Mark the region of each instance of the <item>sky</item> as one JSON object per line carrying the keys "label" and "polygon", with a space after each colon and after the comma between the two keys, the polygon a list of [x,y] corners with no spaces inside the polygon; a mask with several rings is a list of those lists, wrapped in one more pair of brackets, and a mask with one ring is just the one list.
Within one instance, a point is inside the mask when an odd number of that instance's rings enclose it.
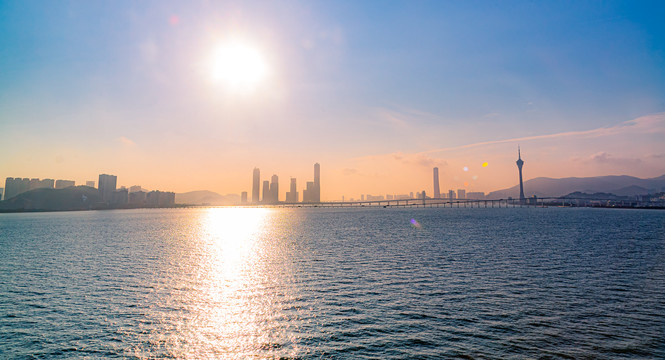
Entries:
{"label": "sky", "polygon": [[[517,146],[521,146],[525,180],[541,176],[557,178],[626,174],[644,178],[665,175],[665,4],[661,1],[372,1],[27,1],[0,1],[0,177],[71,179],[81,184],[103,173],[118,175],[118,184],[179,192],[207,189],[221,194],[251,192],[252,168],[259,167],[264,181],[278,174],[282,200],[291,176],[297,179],[299,192],[313,179],[313,163],[321,163],[322,200],[423,191],[432,192],[432,167],[439,167],[441,188],[489,192],[517,184]],[[229,49],[246,49],[238,64],[228,62]]]}

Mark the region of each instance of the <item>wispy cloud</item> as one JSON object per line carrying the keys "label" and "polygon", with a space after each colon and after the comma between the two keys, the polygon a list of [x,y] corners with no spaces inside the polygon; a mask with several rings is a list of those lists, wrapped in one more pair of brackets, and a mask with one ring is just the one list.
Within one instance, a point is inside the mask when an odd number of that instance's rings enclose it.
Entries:
{"label": "wispy cloud", "polygon": [[135,142],[128,138],[124,136],[120,136],[115,140],[125,146],[134,146],[135,144]]}
{"label": "wispy cloud", "polygon": [[470,144],[454,147],[432,149],[422,152],[422,154],[427,154],[450,151],[461,150],[498,144],[515,143],[542,140],[548,140],[566,138],[574,139],[575,138],[593,138],[630,133],[665,133],[665,113],[660,113],[641,117],[636,119],[623,122],[613,126],[580,131],[575,131],[515,138],[489,141]]}
{"label": "wispy cloud", "polygon": [[642,159],[638,158],[633,158],[617,156],[607,152],[601,151],[584,158],[573,158],[572,161],[580,161],[584,163],[602,165],[624,166],[631,165],[637,165],[642,163]]}

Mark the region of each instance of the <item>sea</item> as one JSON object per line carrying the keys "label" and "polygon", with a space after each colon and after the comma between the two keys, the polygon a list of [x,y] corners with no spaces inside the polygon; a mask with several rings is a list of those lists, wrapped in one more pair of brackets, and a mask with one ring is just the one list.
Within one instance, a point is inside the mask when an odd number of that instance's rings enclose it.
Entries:
{"label": "sea", "polygon": [[152,209],[0,214],[0,359],[504,359],[665,359],[665,211],[654,210],[540,207],[492,208],[224,208]]}

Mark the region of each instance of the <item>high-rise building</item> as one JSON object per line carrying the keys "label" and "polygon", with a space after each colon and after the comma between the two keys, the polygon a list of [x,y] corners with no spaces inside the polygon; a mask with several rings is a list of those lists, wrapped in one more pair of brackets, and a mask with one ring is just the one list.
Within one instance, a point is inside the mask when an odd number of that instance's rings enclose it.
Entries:
{"label": "high-rise building", "polygon": [[102,201],[107,202],[111,202],[113,198],[113,194],[116,189],[117,182],[117,178],[115,175],[101,174],[100,173],[98,183],[98,190],[100,194]]}
{"label": "high-rise building", "polygon": [[246,191],[242,191],[244,192],[241,192],[241,202],[242,204],[246,204],[248,201],[248,193]]}
{"label": "high-rise building", "polygon": [[254,168],[253,173],[252,197],[252,203],[256,203],[255,204],[260,202],[260,172],[259,168]]}
{"label": "high-rise building", "polygon": [[146,205],[147,197],[147,193],[143,191],[137,191],[135,192],[129,192],[128,197],[128,202],[130,205],[137,206],[144,206]]}
{"label": "high-rise building", "polygon": [[525,203],[525,197],[523,187],[522,169],[524,162],[521,158],[521,154],[519,144],[518,146],[518,159],[516,162],[517,166],[519,170],[519,178],[520,192],[519,197],[520,195],[520,203]]}
{"label": "high-rise building", "polygon": [[40,181],[40,188],[48,188],[53,189],[55,185],[55,180],[53,179],[44,179]]}
{"label": "high-rise building", "polygon": [[458,189],[457,192],[457,198],[460,199],[466,199],[466,190],[464,189]]}
{"label": "high-rise building", "polygon": [[456,198],[455,191],[451,189],[450,191],[449,189],[448,195],[448,199],[453,200]]}
{"label": "high-rise building", "polygon": [[270,201],[270,182],[266,180],[263,182],[262,203],[269,203]]}
{"label": "high-rise building", "polygon": [[30,178],[17,178],[7,177],[5,184],[5,191],[4,200],[9,199],[15,196],[24,192],[28,191],[30,186]]}
{"label": "high-rise building", "polygon": [[117,206],[123,206],[127,204],[129,199],[128,194],[128,189],[127,189],[123,187],[123,188],[117,190],[112,193],[111,202],[112,205]]}
{"label": "high-rise building", "polygon": [[434,194],[434,198],[438,198],[437,199],[441,197],[439,183],[439,171],[438,167],[434,167],[433,170],[433,176]]}
{"label": "high-rise building", "polygon": [[86,181],[86,186],[90,187],[95,188],[95,181]]}
{"label": "high-rise building", "polygon": [[171,192],[154,191],[150,191],[150,192],[146,194],[146,205],[153,207],[160,207],[173,206],[175,202],[175,193]]}
{"label": "high-rise building", "polygon": [[133,185],[135,186],[130,186],[129,191],[129,193],[138,192],[143,191],[142,187],[139,185]]}
{"label": "high-rise building", "polygon": [[75,186],[75,181],[69,180],[60,180],[60,179],[55,181],[55,188],[58,189],[62,189]]}
{"label": "high-rise building", "polygon": [[477,200],[481,200],[485,199],[485,195],[484,192],[468,192],[466,195],[467,199]]}
{"label": "high-rise building", "polygon": [[321,194],[320,173],[320,167],[319,163],[315,163],[314,166],[314,191],[312,199],[312,203],[313,202],[319,203],[321,200]]}
{"label": "high-rise building", "polygon": [[296,179],[291,177],[290,182],[290,191],[286,193],[286,202],[289,203],[297,203],[298,201],[298,195],[296,183]]}
{"label": "high-rise building", "polygon": [[39,188],[40,183],[40,179],[36,178],[32,178],[34,179],[30,179],[29,190],[31,190]]}
{"label": "high-rise building", "polygon": [[0,200],[4,199],[3,198],[4,188],[0,188]]}
{"label": "high-rise building", "polygon": [[310,181],[306,183],[306,188],[303,192],[303,202],[306,203],[311,203],[316,202],[315,199],[315,194],[316,196],[315,189],[315,183]]}
{"label": "high-rise building", "polygon": [[271,178],[270,189],[270,202],[274,204],[278,202],[279,200],[279,193],[278,176],[274,174]]}

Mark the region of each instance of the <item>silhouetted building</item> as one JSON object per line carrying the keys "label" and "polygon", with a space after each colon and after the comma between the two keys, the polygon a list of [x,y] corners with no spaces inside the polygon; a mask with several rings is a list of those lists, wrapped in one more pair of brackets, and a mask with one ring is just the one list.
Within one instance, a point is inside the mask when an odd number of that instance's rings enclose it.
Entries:
{"label": "silhouetted building", "polygon": [[139,207],[144,206],[146,205],[147,197],[147,192],[141,191],[137,191],[133,192],[129,192],[128,197],[128,203],[133,206],[137,206]]}
{"label": "silhouetted building", "polygon": [[242,191],[244,192],[241,192],[241,202],[242,204],[246,204],[248,201],[248,193],[246,191]]}
{"label": "silhouetted building", "polygon": [[114,191],[112,194],[111,203],[114,206],[123,206],[127,204],[128,202],[128,190],[125,188]]}
{"label": "silhouetted building", "polygon": [[269,203],[270,201],[270,182],[266,180],[264,182],[263,180],[263,185],[262,202],[265,203]]}
{"label": "silhouetted building", "polygon": [[433,170],[433,177],[434,193],[434,198],[439,198],[441,197],[439,183],[439,171],[438,167],[434,167]]}
{"label": "silhouetted building", "polygon": [[520,199],[520,203],[524,203],[525,201],[525,197],[523,187],[522,169],[524,162],[521,158],[521,154],[519,146],[518,147],[518,159],[516,162],[517,166],[519,170],[519,175],[520,195],[519,193]]}
{"label": "silhouetted building", "polygon": [[[54,188],[54,179],[45,179],[41,180],[37,178],[14,178],[8,177],[6,179],[4,191],[4,199],[8,199],[26,191],[42,188]],[[0,199],[2,199],[1,195]]]}
{"label": "silhouetted building", "polygon": [[296,179],[291,177],[290,182],[290,191],[286,193],[286,199],[285,199],[287,203],[297,203],[299,199],[298,200],[298,195],[296,183]]}
{"label": "silhouetted building", "polygon": [[279,200],[279,193],[278,176],[274,174],[271,178],[270,189],[270,203],[276,204]]}
{"label": "silhouetted building", "polygon": [[55,186],[55,180],[53,179],[42,179],[40,182],[39,188],[46,188],[53,189]]}
{"label": "silhouetted building", "polygon": [[95,188],[95,181],[86,181],[86,186],[90,187]]}
{"label": "silhouetted building", "polygon": [[117,181],[117,177],[114,175],[100,174],[98,184],[98,190],[100,194],[101,200],[105,202],[111,202],[113,195],[113,193],[116,189]]}
{"label": "silhouetted building", "polygon": [[75,181],[69,180],[60,180],[60,179],[55,181],[55,188],[58,189],[62,189],[75,186]]}
{"label": "silhouetted building", "polygon": [[485,199],[485,195],[484,192],[468,192],[466,195],[467,199],[477,200],[481,200]]}
{"label": "silhouetted building", "polygon": [[385,200],[384,196],[382,195],[375,196],[370,194],[367,194],[365,197],[366,200],[369,201],[380,201]]}
{"label": "silhouetted building", "polygon": [[448,199],[452,200],[456,198],[455,191],[451,189],[450,191],[449,189],[448,195]]}
{"label": "silhouetted building", "polygon": [[171,192],[153,191],[149,191],[146,196],[146,202],[147,206],[154,207],[166,207],[174,205],[175,201],[175,193]]}
{"label": "silhouetted building", "polygon": [[252,195],[252,203],[256,203],[255,204],[260,202],[260,172],[259,168],[254,168],[253,173]]}
{"label": "silhouetted building", "polygon": [[28,191],[30,186],[30,178],[17,178],[7,177],[5,184],[5,191],[4,200],[9,199],[15,196],[24,192]]}
{"label": "silhouetted building", "polygon": [[143,191],[142,187],[138,185],[133,185],[135,186],[130,186],[129,191],[129,193],[138,192]]}
{"label": "silhouetted building", "polygon": [[4,199],[3,198],[4,188],[0,188],[0,200]]}
{"label": "silhouetted building", "polygon": [[321,194],[320,173],[320,164],[315,162],[314,167],[314,192],[312,196],[312,202],[316,202],[317,203],[321,201]]}
{"label": "silhouetted building", "polygon": [[458,189],[457,192],[457,198],[460,199],[466,199],[466,193],[465,189]]}
{"label": "silhouetted building", "polygon": [[306,185],[306,189],[303,190],[303,203],[311,203],[316,202],[315,199],[315,187],[314,182],[307,182]]}
{"label": "silhouetted building", "polygon": [[30,179],[29,190],[33,190],[34,189],[39,188],[40,183],[40,179],[36,178],[32,178],[34,179]]}

